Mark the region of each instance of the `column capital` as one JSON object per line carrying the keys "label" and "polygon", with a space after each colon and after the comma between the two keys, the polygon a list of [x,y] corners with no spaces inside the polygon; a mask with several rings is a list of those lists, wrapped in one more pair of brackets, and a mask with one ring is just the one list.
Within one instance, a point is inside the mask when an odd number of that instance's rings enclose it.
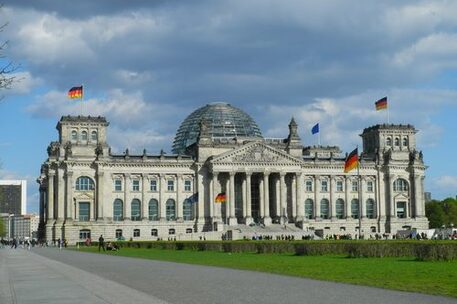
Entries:
{"label": "column capital", "polygon": [[71,171],[67,171],[65,174],[66,177],[72,177],[74,173]]}
{"label": "column capital", "polygon": [[56,171],[52,169],[53,170],[49,170],[48,173],[49,176],[55,176],[56,175]]}
{"label": "column capital", "polygon": [[130,179],[131,178],[131,174],[129,173],[124,173],[125,180],[126,179]]}
{"label": "column capital", "polygon": [[235,176],[235,174],[238,172],[234,171],[230,171],[228,172],[230,176],[230,177]]}
{"label": "column capital", "polygon": [[273,172],[270,172],[270,171],[266,169],[266,170],[263,171],[264,176],[268,176],[267,177]]}
{"label": "column capital", "polygon": [[104,176],[104,172],[102,171],[103,172],[97,171],[96,175],[99,177],[103,177]]}
{"label": "column capital", "polygon": [[287,173],[287,172],[280,171],[279,173],[280,177],[284,177]]}
{"label": "column capital", "polygon": [[148,173],[142,173],[141,175],[143,179],[147,178],[148,177]]}
{"label": "column capital", "polygon": [[246,176],[252,176],[253,172],[249,170],[246,170],[245,172]]}

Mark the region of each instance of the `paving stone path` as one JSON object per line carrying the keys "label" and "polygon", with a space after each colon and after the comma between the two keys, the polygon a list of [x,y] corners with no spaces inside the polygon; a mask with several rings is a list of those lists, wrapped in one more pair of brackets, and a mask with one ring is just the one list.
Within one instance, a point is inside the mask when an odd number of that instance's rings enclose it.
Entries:
{"label": "paving stone path", "polygon": [[457,299],[344,284],[312,280],[254,272],[147,260],[109,255],[102,255],[52,248],[35,248],[31,251],[20,249],[0,249],[0,304],[57,303],[125,303],[129,304],[154,303],[295,303],[332,304],[403,303],[426,304],[457,303]]}

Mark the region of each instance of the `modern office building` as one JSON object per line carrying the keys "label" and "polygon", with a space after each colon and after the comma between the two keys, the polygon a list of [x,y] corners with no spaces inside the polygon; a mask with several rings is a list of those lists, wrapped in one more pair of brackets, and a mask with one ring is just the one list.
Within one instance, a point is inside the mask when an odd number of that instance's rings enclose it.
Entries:
{"label": "modern office building", "polygon": [[425,169],[422,154],[416,147],[416,130],[413,126],[385,124],[368,127],[362,131],[363,150],[360,156],[360,177],[355,170],[344,173],[345,154],[337,147],[305,146],[300,138],[296,122],[291,118],[288,134],[282,139],[264,138],[256,122],[245,112],[226,103],[212,103],[197,109],[186,118],[177,131],[173,145],[173,154],[150,155],[145,151],[139,155],[133,155],[127,150],[121,154],[112,153],[106,136],[109,124],[105,117],[75,116],[63,116],[57,124],[58,139],[48,146],[48,159],[43,163],[38,181],[40,185],[40,225],[41,237],[48,240],[65,238],[71,243],[91,237],[95,239],[102,233],[107,240],[118,238],[145,240],[174,237],[185,239],[204,234],[211,238],[219,238],[224,233],[238,231],[237,236],[241,237],[254,225],[260,225],[266,233],[280,231],[279,227],[293,231],[319,232],[323,234],[392,234],[399,230],[414,228],[428,229],[428,221],[425,216],[423,186]]}
{"label": "modern office building", "polygon": [[27,212],[26,208],[27,194],[27,180],[0,180],[0,213],[12,214],[17,215],[23,215]]}

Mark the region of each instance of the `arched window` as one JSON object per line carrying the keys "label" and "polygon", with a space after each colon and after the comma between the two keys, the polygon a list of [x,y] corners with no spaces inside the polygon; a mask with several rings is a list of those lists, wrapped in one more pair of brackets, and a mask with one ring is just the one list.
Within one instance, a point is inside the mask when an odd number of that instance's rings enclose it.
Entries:
{"label": "arched window", "polygon": [[329,217],[329,201],[326,199],[322,199],[320,205],[320,215],[322,219],[328,219]]}
{"label": "arched window", "polygon": [[403,139],[403,146],[406,147],[408,146],[408,139],[409,138],[405,137]]}
{"label": "arched window", "polygon": [[372,219],[373,219],[377,216],[376,215],[375,201],[371,198],[366,201],[366,214],[367,218]]}
{"label": "arched window", "polygon": [[193,208],[192,200],[190,199],[185,199],[183,205],[183,219],[186,220],[192,220],[194,219]]}
{"label": "arched window", "polygon": [[81,176],[83,177],[79,177],[76,181],[76,190],[81,191],[95,190],[94,189],[94,183],[92,179],[86,176]]}
{"label": "arched window", "polygon": [[122,200],[118,199],[115,199],[113,205],[113,220],[116,221],[122,221],[123,219],[123,204]]}
{"label": "arched window", "polygon": [[76,130],[72,130],[71,133],[71,141],[72,141],[76,142],[77,140],[77,136],[78,138],[77,133],[77,131]]}
{"label": "arched window", "polygon": [[166,202],[166,220],[170,221],[171,220],[175,220],[176,216],[176,205],[174,200],[172,199],[168,199]]}
{"label": "arched window", "polygon": [[351,217],[354,219],[358,219],[359,217],[359,203],[358,199],[352,199],[351,204]]}
{"label": "arched window", "polygon": [[159,219],[158,212],[158,201],[155,199],[151,199],[149,202],[149,220],[152,221],[156,221]]}
{"label": "arched window", "polygon": [[314,218],[314,211],[313,200],[311,199],[307,199],[305,202],[305,218],[310,219]]}
{"label": "arched window", "polygon": [[343,211],[345,210],[344,205],[344,200],[342,199],[337,199],[336,202],[336,218],[341,219],[345,218],[344,217],[345,212]]}
{"label": "arched window", "polygon": [[386,145],[390,147],[391,145],[392,147],[392,139],[389,137],[387,137],[386,141]]}
{"label": "arched window", "polygon": [[401,191],[408,191],[409,187],[408,186],[408,182],[404,179],[400,178],[396,180],[395,180],[393,185],[394,191],[400,192]]}
{"label": "arched window", "polygon": [[397,136],[397,138],[395,138],[395,146],[398,146],[396,147],[400,146],[400,140]]}
{"label": "arched window", "polygon": [[91,134],[91,141],[96,142],[98,140],[97,131],[92,131]]}
{"label": "arched window", "polygon": [[81,134],[81,140],[83,141],[87,141],[88,139],[88,135],[87,131],[82,131]]}
{"label": "arched window", "polygon": [[133,199],[131,203],[131,220],[134,221],[140,221],[141,219],[141,202],[137,199]]}

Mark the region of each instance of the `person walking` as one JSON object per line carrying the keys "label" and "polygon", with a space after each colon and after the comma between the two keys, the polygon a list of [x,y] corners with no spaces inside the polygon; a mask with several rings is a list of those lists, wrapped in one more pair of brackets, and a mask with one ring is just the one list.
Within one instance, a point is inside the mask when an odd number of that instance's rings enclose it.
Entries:
{"label": "person walking", "polygon": [[100,235],[99,239],[98,250],[100,253],[100,248],[104,249],[102,250],[105,251],[104,243],[104,239],[102,235]]}

